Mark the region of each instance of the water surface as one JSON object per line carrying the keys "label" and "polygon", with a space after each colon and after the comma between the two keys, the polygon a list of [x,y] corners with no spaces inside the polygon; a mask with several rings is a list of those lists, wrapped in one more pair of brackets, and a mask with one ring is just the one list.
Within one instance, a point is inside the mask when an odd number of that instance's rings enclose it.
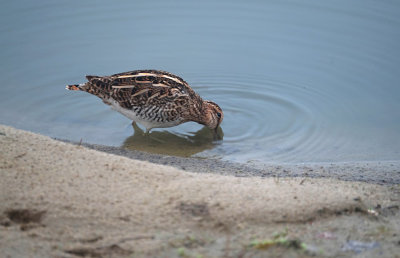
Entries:
{"label": "water surface", "polygon": [[[400,160],[400,1],[323,1],[116,1],[11,1],[3,3],[0,12],[0,82],[0,123],[64,139],[116,146],[175,155],[219,158],[241,162],[319,162],[393,160]],[[81,92],[68,92],[63,88],[67,84],[83,82],[85,74],[107,75],[137,69],[162,69],[183,77],[204,98],[217,102],[223,109],[225,116],[222,126],[224,139],[215,143],[207,130],[194,123],[188,123],[174,128],[154,130],[149,140],[134,133],[129,120],[112,110],[95,97]]]}

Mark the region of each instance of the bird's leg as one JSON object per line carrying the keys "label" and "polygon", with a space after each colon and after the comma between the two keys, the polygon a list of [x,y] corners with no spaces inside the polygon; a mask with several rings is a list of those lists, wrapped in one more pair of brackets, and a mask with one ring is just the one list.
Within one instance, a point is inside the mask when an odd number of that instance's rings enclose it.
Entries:
{"label": "bird's leg", "polygon": [[150,132],[151,128],[146,128],[146,130],[143,134],[145,138],[146,137],[148,139],[152,138],[150,136]]}
{"label": "bird's leg", "polygon": [[159,143],[164,144],[165,142],[161,140],[154,137],[154,136],[155,135],[151,136],[150,131],[152,128],[148,129],[147,127],[146,129],[146,133],[145,131],[144,136],[149,140],[154,142],[154,141]]}
{"label": "bird's leg", "polygon": [[139,127],[135,121],[133,121],[132,124],[132,126],[134,130],[134,134],[138,133],[139,134],[143,134],[143,130]]}

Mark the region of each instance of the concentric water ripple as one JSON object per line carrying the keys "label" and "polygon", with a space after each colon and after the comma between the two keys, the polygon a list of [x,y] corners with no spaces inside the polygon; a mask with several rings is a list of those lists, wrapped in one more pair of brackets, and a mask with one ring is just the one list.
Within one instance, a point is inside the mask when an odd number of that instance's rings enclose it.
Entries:
{"label": "concentric water ripple", "polygon": [[266,161],[283,160],[294,160],[296,151],[312,150],[314,145],[321,139],[316,132],[320,122],[316,118],[321,116],[320,109],[313,106],[319,102],[327,103],[331,100],[322,94],[311,90],[304,86],[292,85],[270,80],[259,75],[255,75],[250,77],[226,76],[219,75],[219,77],[202,77],[198,80],[194,77],[193,87],[202,95],[218,103],[224,109],[224,121],[221,126],[224,131],[224,141],[218,148],[222,157],[227,155],[240,161],[255,159]]}

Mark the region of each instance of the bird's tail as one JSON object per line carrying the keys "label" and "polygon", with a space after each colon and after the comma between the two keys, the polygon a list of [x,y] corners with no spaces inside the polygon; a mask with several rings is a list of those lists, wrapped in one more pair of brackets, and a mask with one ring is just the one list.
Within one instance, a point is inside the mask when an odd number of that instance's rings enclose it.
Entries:
{"label": "bird's tail", "polygon": [[86,85],[86,83],[82,83],[84,84],[79,84],[67,85],[66,88],[68,90],[72,90],[76,91],[80,90],[84,90],[82,87]]}
{"label": "bird's tail", "polygon": [[88,82],[79,84],[67,85],[66,88],[67,90],[82,91],[88,91],[88,90],[91,86],[91,82],[94,78],[94,80],[101,78],[101,76],[90,75],[86,75],[86,80],[87,78]]}

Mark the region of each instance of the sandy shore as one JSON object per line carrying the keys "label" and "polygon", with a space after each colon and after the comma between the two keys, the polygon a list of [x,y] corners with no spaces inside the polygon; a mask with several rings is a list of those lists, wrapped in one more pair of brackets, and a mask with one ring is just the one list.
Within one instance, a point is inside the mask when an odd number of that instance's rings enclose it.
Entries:
{"label": "sandy shore", "polygon": [[194,173],[167,166],[136,160],[54,140],[50,138],[0,125],[0,249],[4,257],[117,257],[122,256],[149,257],[273,257],[281,255],[299,257],[308,255],[331,256],[352,256],[360,252],[366,257],[394,257],[400,253],[400,222],[399,218],[400,192],[399,185],[393,184],[380,185],[371,183],[339,180],[335,178],[312,178],[299,176],[295,178],[251,177],[239,177],[209,173]]}

